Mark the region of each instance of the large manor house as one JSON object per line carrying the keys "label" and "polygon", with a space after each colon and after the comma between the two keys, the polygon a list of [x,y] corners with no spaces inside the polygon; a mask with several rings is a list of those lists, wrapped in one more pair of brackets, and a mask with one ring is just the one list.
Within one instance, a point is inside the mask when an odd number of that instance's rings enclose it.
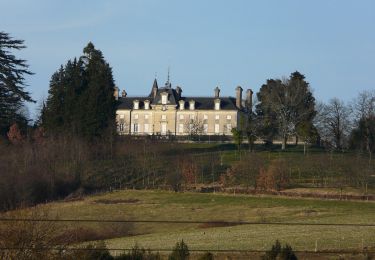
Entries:
{"label": "large manor house", "polygon": [[236,97],[221,97],[219,87],[214,88],[214,95],[209,97],[189,97],[182,94],[182,88],[177,85],[174,89],[168,79],[164,87],[159,88],[155,78],[150,94],[147,96],[128,97],[124,89],[119,97],[120,90],[116,87],[115,90],[115,98],[120,102],[116,114],[119,135],[177,135],[177,136],[194,134],[205,135],[232,135],[231,129],[240,126],[241,118],[251,111],[253,90],[248,89],[244,101],[242,97],[243,90],[239,85],[235,90]]}

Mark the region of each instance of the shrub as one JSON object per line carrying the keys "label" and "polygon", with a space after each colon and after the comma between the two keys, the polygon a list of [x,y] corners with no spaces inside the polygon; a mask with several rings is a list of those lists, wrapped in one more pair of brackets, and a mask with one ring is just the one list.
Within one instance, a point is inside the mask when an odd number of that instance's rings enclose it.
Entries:
{"label": "shrub", "polygon": [[117,257],[114,258],[117,260],[160,260],[161,258],[159,253],[153,253],[150,251],[140,247],[136,244],[130,251],[131,252],[126,253],[126,252]]}
{"label": "shrub", "polygon": [[182,240],[180,241],[182,242],[177,242],[172,252],[169,257],[169,260],[184,260],[188,259],[190,254],[189,251],[187,244]]}
{"label": "shrub", "polygon": [[214,258],[213,254],[210,252],[206,252],[206,253],[202,255],[202,256],[197,259],[201,260],[213,260]]}
{"label": "shrub", "polygon": [[261,258],[264,260],[297,260],[297,258],[293,251],[291,247],[287,243],[283,248],[278,240],[276,240],[275,243],[269,251],[266,251],[265,255]]}

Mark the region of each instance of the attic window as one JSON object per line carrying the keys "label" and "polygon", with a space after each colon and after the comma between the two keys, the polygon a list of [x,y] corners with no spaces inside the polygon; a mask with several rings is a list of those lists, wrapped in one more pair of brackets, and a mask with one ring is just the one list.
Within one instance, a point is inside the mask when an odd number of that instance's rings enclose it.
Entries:
{"label": "attic window", "polygon": [[135,109],[139,109],[139,101],[138,100],[134,100],[133,103],[133,108]]}
{"label": "attic window", "polygon": [[214,102],[214,106],[215,110],[220,110],[220,99],[215,99]]}
{"label": "attic window", "polygon": [[165,93],[161,93],[162,103],[164,105],[168,104],[167,103],[167,95],[169,94]]}
{"label": "attic window", "polygon": [[195,108],[195,101],[194,100],[190,100],[189,103],[189,108],[190,110],[194,110]]}
{"label": "attic window", "polygon": [[147,111],[150,107],[150,104],[149,100],[145,100],[144,103],[145,107],[144,107]]}

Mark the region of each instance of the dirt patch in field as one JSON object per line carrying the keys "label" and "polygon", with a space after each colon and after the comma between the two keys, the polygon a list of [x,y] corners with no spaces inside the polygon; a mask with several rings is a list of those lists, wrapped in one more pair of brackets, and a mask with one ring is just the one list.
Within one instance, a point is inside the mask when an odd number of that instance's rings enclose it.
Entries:
{"label": "dirt patch in field", "polygon": [[95,203],[106,204],[128,204],[137,203],[141,200],[135,199],[99,199],[94,201]]}
{"label": "dirt patch in field", "polygon": [[200,228],[209,228],[222,227],[226,227],[240,225],[239,223],[235,223],[227,222],[217,221],[219,222],[215,222],[203,223],[198,226]]}

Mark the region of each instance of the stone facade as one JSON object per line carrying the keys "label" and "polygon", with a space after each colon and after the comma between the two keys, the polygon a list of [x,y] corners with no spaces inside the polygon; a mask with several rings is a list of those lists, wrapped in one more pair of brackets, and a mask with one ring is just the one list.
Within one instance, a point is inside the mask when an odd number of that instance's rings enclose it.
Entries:
{"label": "stone facade", "polygon": [[115,89],[115,98],[120,102],[116,114],[119,135],[187,135],[193,134],[200,135],[232,135],[231,129],[238,126],[241,118],[251,111],[251,101],[253,92],[249,89],[246,93],[246,99],[242,101],[242,87],[236,87],[236,98],[230,97],[220,97],[220,88],[215,88],[213,97],[186,97],[182,95],[182,90],[180,87],[172,88],[171,83],[167,82],[164,87],[159,88],[156,79],[148,96],[138,97],[128,97],[124,90],[119,97],[119,89]]}

